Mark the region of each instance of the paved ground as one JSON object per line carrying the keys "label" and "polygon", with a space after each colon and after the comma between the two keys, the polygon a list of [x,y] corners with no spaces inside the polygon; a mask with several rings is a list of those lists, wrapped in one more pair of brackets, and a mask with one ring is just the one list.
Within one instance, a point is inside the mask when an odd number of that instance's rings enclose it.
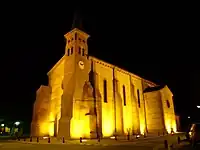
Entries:
{"label": "paved ground", "polygon": [[190,144],[188,143],[190,142],[183,142],[179,145],[173,146],[175,147],[170,149],[173,150],[194,150],[192,149],[196,150],[200,150],[200,144],[199,144],[194,148],[192,148]]}
{"label": "paved ground", "polygon": [[4,145],[0,147],[0,149],[5,149],[10,150],[19,149],[20,147],[20,150],[38,150],[42,149],[51,150],[64,150],[68,149],[73,150],[83,150],[81,149],[88,150],[122,150],[120,149],[129,150],[133,149],[136,150],[151,150],[153,149],[144,146],[142,147],[138,147],[132,148],[134,147],[130,145],[120,146],[115,146],[117,145],[111,146],[95,146],[79,145],[61,145],[63,144],[57,145],[53,144],[49,145],[43,144],[33,145],[35,144],[28,144],[14,143],[12,144],[4,144]]}
{"label": "paved ground", "polygon": [[51,140],[51,143],[48,143],[47,140],[40,140],[38,144],[34,138],[33,142],[25,141],[1,141],[0,144],[0,150],[2,149],[13,150],[17,149],[24,150],[33,150],[37,149],[38,150],[42,149],[49,150],[62,150],[66,149],[75,150],[85,149],[85,150],[89,149],[98,150],[120,150],[122,149],[127,150],[131,149],[138,150],[162,150],[164,147],[164,140],[168,140],[169,145],[172,143],[177,143],[177,134],[173,136],[149,137],[145,138],[135,139],[135,138],[129,141],[121,139],[117,141],[109,139],[105,140],[102,140],[100,143],[95,140],[89,140],[84,142],[80,144],[79,140],[75,141],[66,141],[66,143],[62,144],[61,140],[59,141]]}

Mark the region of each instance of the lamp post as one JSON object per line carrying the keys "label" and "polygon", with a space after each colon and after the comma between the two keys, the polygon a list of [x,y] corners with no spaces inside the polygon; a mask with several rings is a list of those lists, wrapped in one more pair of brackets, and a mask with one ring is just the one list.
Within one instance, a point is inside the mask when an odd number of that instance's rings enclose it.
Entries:
{"label": "lamp post", "polygon": [[20,122],[18,121],[14,123],[16,126],[20,125]]}
{"label": "lamp post", "polygon": [[200,105],[197,105],[197,108],[200,109]]}
{"label": "lamp post", "polygon": [[3,134],[5,131],[5,124],[3,122],[1,125],[2,131]]}

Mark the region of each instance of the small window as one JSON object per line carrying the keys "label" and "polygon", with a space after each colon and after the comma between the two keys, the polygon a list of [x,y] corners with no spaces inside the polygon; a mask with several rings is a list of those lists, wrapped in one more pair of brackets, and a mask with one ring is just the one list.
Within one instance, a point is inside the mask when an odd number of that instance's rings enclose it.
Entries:
{"label": "small window", "polygon": [[79,38],[80,43],[81,41],[81,39]]}
{"label": "small window", "polygon": [[83,40],[83,43],[85,43],[85,40]]}
{"label": "small window", "polygon": [[70,53],[70,49],[69,48],[67,54],[69,57]]}
{"label": "small window", "polygon": [[103,83],[104,97],[104,102],[107,103],[108,102],[107,99],[107,81],[105,80],[104,79]]}
{"label": "small window", "polygon": [[137,90],[138,102],[138,106],[140,109],[140,92],[138,88]]}
{"label": "small window", "polygon": [[84,57],[85,54],[84,47],[82,50],[82,54]]}
{"label": "small window", "polygon": [[124,106],[126,106],[126,92],[124,84],[123,86],[123,94]]}
{"label": "small window", "polygon": [[169,100],[166,100],[167,107],[170,108],[170,104]]}
{"label": "small window", "polygon": [[77,33],[75,33],[75,40],[77,40]]}
{"label": "small window", "polygon": [[73,47],[71,47],[71,54],[73,54]]}
{"label": "small window", "polygon": [[68,43],[70,43],[70,40],[68,40]]}
{"label": "small window", "polygon": [[78,52],[80,55],[81,53],[81,47],[79,47]]}

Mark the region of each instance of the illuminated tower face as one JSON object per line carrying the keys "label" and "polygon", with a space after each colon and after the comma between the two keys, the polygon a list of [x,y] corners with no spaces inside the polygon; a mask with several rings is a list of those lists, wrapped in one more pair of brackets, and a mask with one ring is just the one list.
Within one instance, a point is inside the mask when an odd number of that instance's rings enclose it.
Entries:
{"label": "illuminated tower face", "polygon": [[87,40],[89,36],[89,35],[82,31],[77,28],[75,28],[69,32],[65,35],[66,40],[65,55],[64,71],[63,88],[63,94],[61,102],[61,116],[59,128],[59,136],[63,136],[67,137],[76,138],[80,137],[83,134],[88,134],[90,133],[89,128],[89,121],[82,121],[87,119],[85,115],[81,115],[88,113],[87,106],[83,106],[85,107],[85,109],[79,109],[83,107],[81,106],[87,104],[82,104],[83,94],[83,86],[84,88],[86,83],[89,79],[89,74],[91,66],[90,64],[90,60],[88,60],[88,51]]}
{"label": "illuminated tower face", "polygon": [[[90,62],[88,59],[88,47],[87,42],[89,35],[82,31],[76,28],[73,29],[73,30],[65,35],[65,37],[67,41],[65,50],[65,54],[67,57],[66,62],[70,62],[68,63],[73,65],[66,65],[67,72],[71,72],[71,71],[75,73],[74,75],[76,76],[76,81],[84,79],[86,81],[88,81],[88,74],[90,70]],[[71,68],[68,68],[69,67]],[[73,70],[70,70],[71,69]],[[80,78],[81,76],[81,79]]]}

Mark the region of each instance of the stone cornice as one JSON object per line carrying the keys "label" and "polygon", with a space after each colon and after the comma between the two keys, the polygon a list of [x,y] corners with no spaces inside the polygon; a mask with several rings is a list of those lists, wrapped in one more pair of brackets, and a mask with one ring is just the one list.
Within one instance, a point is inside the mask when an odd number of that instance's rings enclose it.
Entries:
{"label": "stone cornice", "polygon": [[[125,70],[125,69],[120,68],[116,66],[104,61],[92,56],[89,56],[89,60],[91,60],[95,61],[95,62],[103,65],[112,69],[116,69],[116,70],[128,75],[135,78],[139,80],[141,80],[153,86],[154,86],[158,85],[150,81],[140,77],[140,76],[134,74]],[[64,60],[65,56],[65,54],[53,67],[47,74],[49,76],[50,73],[56,68],[57,68],[57,65],[58,67],[60,63]]]}
{"label": "stone cornice", "polygon": [[106,62],[92,56],[89,56],[89,60],[91,60],[95,61],[95,62],[103,65],[110,68],[115,69],[118,71],[122,72],[128,75],[137,79],[142,80],[147,83],[153,85],[151,86],[155,86],[158,85],[150,81],[140,77],[141,76],[139,76],[127,71],[124,69],[118,67]]}
{"label": "stone cornice", "polygon": [[66,38],[74,32],[78,32],[82,34],[84,35],[82,36],[85,36],[87,38],[91,37],[86,33],[82,31],[77,28],[74,28],[74,29],[64,35],[65,38],[66,36]]}

